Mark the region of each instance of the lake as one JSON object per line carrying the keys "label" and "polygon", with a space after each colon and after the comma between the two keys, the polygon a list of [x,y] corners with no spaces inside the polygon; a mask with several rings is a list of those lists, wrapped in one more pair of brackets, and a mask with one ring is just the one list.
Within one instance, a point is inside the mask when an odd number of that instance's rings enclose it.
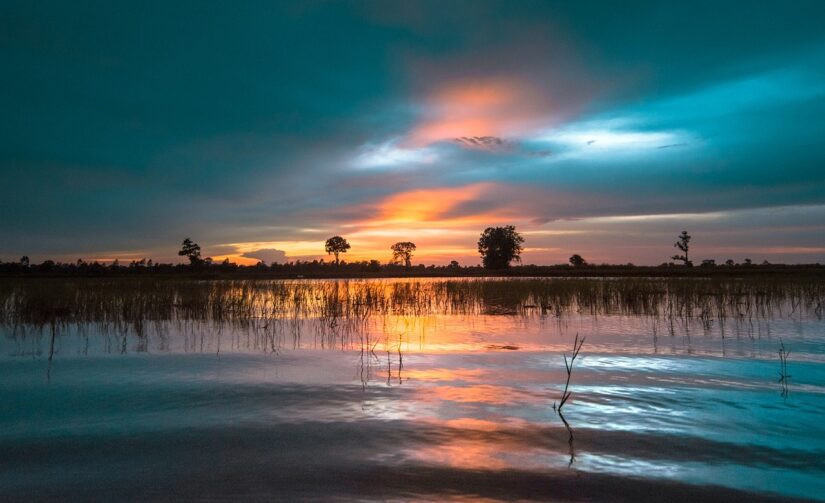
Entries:
{"label": "lake", "polygon": [[[825,286],[820,279],[517,279],[251,280],[213,281],[124,279],[2,279],[0,298],[0,501],[290,500],[499,501],[791,501],[825,499]],[[569,374],[569,398],[558,413],[576,340],[584,342]]]}

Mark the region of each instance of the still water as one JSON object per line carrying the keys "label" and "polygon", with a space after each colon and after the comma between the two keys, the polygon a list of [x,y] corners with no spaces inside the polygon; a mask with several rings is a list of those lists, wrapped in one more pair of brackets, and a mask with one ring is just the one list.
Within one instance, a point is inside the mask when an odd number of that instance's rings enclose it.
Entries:
{"label": "still water", "polygon": [[[240,324],[213,320],[158,320],[140,330],[76,323],[58,327],[52,348],[50,327],[4,327],[0,345],[0,501],[294,500],[351,500],[732,501],[823,500],[825,496],[825,322],[812,313],[791,309],[732,319],[632,315],[571,309],[560,312],[528,306],[515,312],[434,312],[362,315],[356,322],[305,317]],[[567,378],[564,355],[571,356],[575,336],[585,340],[573,367],[563,417],[556,412]],[[779,349],[790,351],[782,385]],[[268,324],[284,322],[276,332]]]}

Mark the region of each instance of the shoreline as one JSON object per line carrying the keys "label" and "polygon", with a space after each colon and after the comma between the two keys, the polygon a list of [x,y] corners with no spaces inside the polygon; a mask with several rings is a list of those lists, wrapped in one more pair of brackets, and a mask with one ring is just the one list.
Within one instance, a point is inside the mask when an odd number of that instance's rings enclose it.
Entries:
{"label": "shoreline", "polygon": [[187,266],[162,267],[156,270],[123,267],[119,270],[103,269],[99,271],[39,271],[35,270],[0,274],[0,280],[60,278],[70,279],[83,278],[128,278],[217,280],[252,279],[354,279],[478,278],[635,278],[742,278],[787,276],[794,277],[821,277],[825,281],[825,266],[817,264],[807,265],[772,265],[694,267],[626,266],[588,266],[575,268],[568,266],[518,266],[503,270],[487,270],[480,267],[466,267],[454,270],[444,267],[414,267],[407,271],[381,271],[347,270],[348,266],[342,266],[342,270],[272,271],[252,266],[230,270],[192,270]]}

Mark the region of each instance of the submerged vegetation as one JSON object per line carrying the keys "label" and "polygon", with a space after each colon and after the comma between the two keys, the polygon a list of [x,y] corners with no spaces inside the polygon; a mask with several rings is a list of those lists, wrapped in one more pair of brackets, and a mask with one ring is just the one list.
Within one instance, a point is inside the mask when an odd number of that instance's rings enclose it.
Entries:
{"label": "submerged vegetation", "polygon": [[606,279],[574,278],[486,279],[309,280],[203,280],[168,278],[65,278],[7,279],[0,282],[0,324],[14,332],[17,328],[77,325],[95,325],[126,330],[140,336],[146,324],[169,322],[211,322],[243,326],[252,324],[269,329],[281,325],[313,320],[333,329],[356,325],[371,317],[394,316],[471,315],[564,316],[569,314],[646,316],[674,320],[698,319],[706,324],[773,317],[776,313],[822,316],[822,306],[825,302],[825,282],[817,278],[752,277],[741,279],[719,277],[706,279],[678,278],[628,278]]}

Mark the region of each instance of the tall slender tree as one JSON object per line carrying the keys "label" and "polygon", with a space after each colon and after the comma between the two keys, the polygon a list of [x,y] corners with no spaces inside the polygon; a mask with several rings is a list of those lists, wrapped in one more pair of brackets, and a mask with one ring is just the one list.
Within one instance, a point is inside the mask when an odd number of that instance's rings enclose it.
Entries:
{"label": "tall slender tree", "polygon": [[186,238],[182,243],[181,249],[178,253],[179,256],[184,256],[188,258],[190,262],[190,265],[197,265],[201,263],[201,249],[198,244],[193,242],[190,238]]}
{"label": "tall slender tree", "polygon": [[685,266],[689,267],[693,265],[689,258],[689,243],[692,238],[687,231],[683,231],[678,237],[677,243],[674,243],[674,247],[682,251],[684,254],[678,254],[671,256],[672,260],[677,261],[682,261]]}

